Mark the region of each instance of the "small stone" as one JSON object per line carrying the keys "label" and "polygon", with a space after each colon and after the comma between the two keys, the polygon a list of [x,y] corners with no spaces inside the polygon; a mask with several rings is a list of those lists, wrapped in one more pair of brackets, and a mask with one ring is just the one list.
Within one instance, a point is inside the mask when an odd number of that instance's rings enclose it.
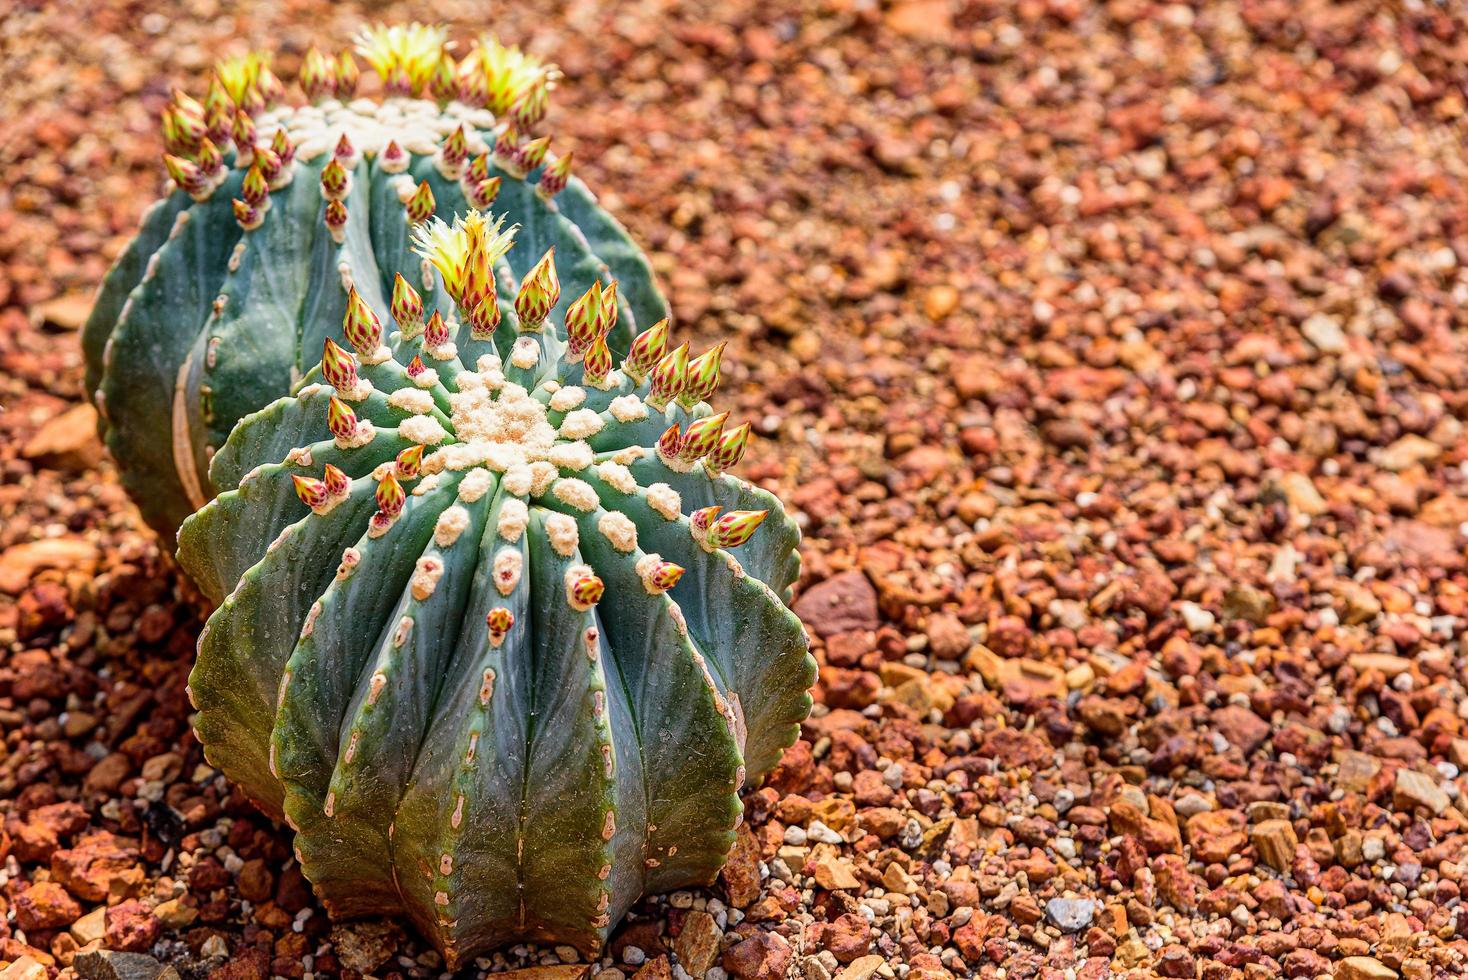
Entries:
{"label": "small stone", "polygon": [[945,318],[957,308],[960,300],[960,292],[952,286],[946,284],[929,287],[924,294],[923,300],[924,312],[929,319],[936,322]]}
{"label": "small stone", "polygon": [[723,937],[714,917],[703,911],[691,910],[685,918],[682,929],[673,944],[673,950],[680,965],[694,978],[702,978],[714,964]]}
{"label": "small stone", "polygon": [[392,957],[405,938],[403,930],[397,923],[383,919],[342,923],[331,926],[331,939],[336,955],[343,967],[364,974],[370,974]]}
{"label": "small stone", "polygon": [[759,845],[746,823],[742,823],[736,832],[734,846],[724,867],[720,873],[730,905],[739,909],[748,908],[758,897],[760,892]]}
{"label": "small stone", "polygon": [[102,938],[105,932],[105,922],[106,906],[100,906],[75,921],[69,931],[71,936],[81,947]]}
{"label": "small stone", "polygon": [[78,952],[71,964],[80,980],[178,980],[179,974],[172,966],[164,965],[151,956],[142,953],[107,950]]}
{"label": "small stone", "polygon": [[1264,821],[1253,826],[1250,832],[1250,839],[1259,858],[1266,864],[1280,872],[1288,872],[1292,866],[1298,840],[1292,824],[1286,820],[1275,819]]}
{"label": "small stone", "polygon": [[788,942],[782,937],[771,932],[757,931],[728,949],[723,955],[723,965],[729,974],[742,980],[780,980],[784,978],[793,958],[793,952]]}
{"label": "small stone", "polygon": [[794,604],[794,611],[814,632],[823,637],[851,631],[875,629],[879,623],[876,592],[863,572],[854,570],[839,574],[816,585],[804,592]]}
{"label": "small stone", "polygon": [[65,331],[79,330],[85,323],[91,312],[93,298],[86,293],[71,293],[36,305],[32,310],[32,321],[35,325]]}
{"label": "small stone", "polygon": [[34,958],[28,955],[24,955],[0,969],[0,980],[46,980],[48,973],[47,968]]}
{"label": "small stone", "polygon": [[106,909],[104,943],[110,949],[135,952],[141,952],[151,947],[161,931],[162,925],[153,914],[149,906],[138,900],[132,899]]}
{"label": "small stone", "polygon": [[1400,974],[1379,960],[1369,956],[1349,956],[1336,963],[1332,973],[1333,980],[1396,980]]}
{"label": "small stone", "polygon": [[42,467],[69,472],[80,472],[95,467],[101,460],[103,451],[97,432],[97,412],[89,403],[74,407],[47,422],[26,444],[22,450],[22,456]]}
{"label": "small stone", "polygon": [[859,888],[861,883],[847,861],[833,857],[826,857],[817,861],[814,868],[814,877],[821,888],[832,891],[847,890]]}
{"label": "small stone", "polygon": [[68,926],[82,915],[81,907],[61,886],[53,882],[39,882],[29,886],[14,899],[13,906],[16,924],[26,931],[51,929]]}
{"label": "small stone", "polygon": [[835,980],[869,980],[885,962],[885,958],[878,954],[870,954],[858,958],[847,965],[837,974]]}
{"label": "small stone", "polygon": [[1089,926],[1093,920],[1095,912],[1094,900],[1058,897],[1049,900],[1045,907],[1045,914],[1062,932],[1071,933],[1079,932]]}
{"label": "small stone", "polygon": [[869,954],[872,940],[871,927],[863,915],[856,913],[846,913],[833,920],[826,931],[824,945],[840,963],[851,963]]}
{"label": "small stone", "polygon": [[1401,472],[1417,465],[1432,462],[1439,458],[1444,450],[1436,443],[1414,434],[1404,436],[1382,450],[1377,459],[1378,465],[1391,472]]}
{"label": "small stone", "polygon": [[1179,611],[1188,630],[1196,634],[1210,632],[1216,625],[1216,620],[1213,614],[1195,603],[1191,602],[1184,602],[1179,605]]}
{"label": "small stone", "polygon": [[1328,314],[1318,312],[1306,318],[1301,328],[1302,333],[1309,342],[1324,354],[1339,354],[1347,349],[1347,338],[1338,321]]}
{"label": "small stone", "polygon": [[1327,512],[1328,505],[1325,499],[1318,491],[1308,475],[1300,472],[1288,472],[1279,477],[1279,484],[1290,505],[1296,512],[1310,516],[1318,516]]}
{"label": "small stone", "polygon": [[1394,803],[1401,809],[1408,810],[1416,806],[1425,807],[1435,815],[1440,815],[1451,805],[1451,799],[1435,780],[1421,772],[1403,767],[1397,770],[1394,786]]}
{"label": "small stone", "polygon": [[64,572],[77,571],[89,574],[95,570],[100,556],[97,545],[75,537],[57,537],[15,545],[0,553],[0,593],[19,595],[38,571],[46,569],[54,569]]}

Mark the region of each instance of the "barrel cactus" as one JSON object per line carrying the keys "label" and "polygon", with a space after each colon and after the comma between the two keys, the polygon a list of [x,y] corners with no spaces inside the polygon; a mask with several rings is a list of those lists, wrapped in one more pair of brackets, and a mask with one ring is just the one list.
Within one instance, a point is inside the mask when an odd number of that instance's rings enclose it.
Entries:
{"label": "barrel cactus", "polygon": [[619,317],[606,343],[623,352],[637,329],[666,317],[667,309],[643,256],[580,180],[570,175],[571,156],[551,154],[548,135],[537,135],[558,73],[520,51],[485,36],[455,60],[441,28],[415,24],[363,30],[354,49],[380,79],[381,99],[354,98],[361,72],[352,54],[307,53],[297,79],[308,104],[286,105],[284,87],[261,54],[221,62],[202,102],[179,92],[163,115],[164,163],[173,189],[147,212],[140,230],[104,281],[83,337],[87,389],[99,409],[105,440],[145,518],[170,543],[182,519],[214,495],[208,463],[239,419],[292,390],[319,355],[327,331],[341,322],[348,298],[345,279],[374,307],[386,306],[398,278],[426,285],[422,262],[408,248],[414,225],[435,214],[447,219],[490,206],[519,229],[523,247],[507,259],[518,277],[550,246],[569,291],[577,296],[594,282],[611,287]]}
{"label": "barrel cactus", "polygon": [[[301,138],[293,177],[244,244],[191,358],[181,353],[179,394],[190,440],[239,414],[205,474],[216,495],[179,528],[178,560],[214,605],[188,686],[204,753],[266,811],[290,825],[300,866],[332,916],[404,915],[440,948],[452,967],[499,943],[539,939],[597,952],[624,911],[643,894],[712,882],[732,846],[741,811],[739,788],[771,770],[809,712],[815,668],[801,624],[786,605],[799,570],[798,529],[772,495],[732,476],[751,434],[708,406],[722,372],[723,344],[695,355],[673,340],[666,316],[633,332],[628,315],[662,306],[645,273],[583,191],[564,187],[554,201],[577,200],[579,225],[548,203],[545,174],[535,187],[503,172],[498,194],[465,195],[468,153],[438,151],[397,174],[383,170],[389,151],[358,159],[354,148],[309,165]],[[250,382],[257,397],[269,386],[251,358],[286,367],[310,348],[311,365],[289,392],[251,412],[254,398],[225,400],[229,385]],[[108,403],[126,365],[116,349],[133,320],[123,315],[103,388]],[[283,278],[297,282],[300,307],[276,333]],[[195,374],[212,389],[213,423],[192,400]],[[414,205],[426,185],[436,202],[455,201],[452,218]],[[311,256],[281,269],[270,249],[308,250]],[[188,238],[203,216],[182,225],[187,257],[214,240]],[[149,295],[146,282],[130,301],[135,311]]]}

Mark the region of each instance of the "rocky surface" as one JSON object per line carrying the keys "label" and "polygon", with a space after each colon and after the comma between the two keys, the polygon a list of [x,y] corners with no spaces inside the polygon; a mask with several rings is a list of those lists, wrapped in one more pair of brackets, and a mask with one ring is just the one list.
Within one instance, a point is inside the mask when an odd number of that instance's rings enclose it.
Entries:
{"label": "rocky surface", "polygon": [[[644,902],[596,965],[565,949],[513,948],[480,961],[477,970],[526,969],[525,980],[775,979],[1207,977],[1449,978],[1468,973],[1468,657],[1466,305],[1468,240],[1464,106],[1468,26],[1448,5],[1266,0],[1195,3],[940,0],[523,5],[497,6],[495,29],[553,54],[568,74],[550,118],[581,170],[652,252],[683,324],[704,340],[732,334],[730,391],[762,436],[743,471],[795,503],[808,531],[799,608],[823,665],[816,712],[775,777],[746,796],[746,827],[717,887]],[[93,288],[160,182],[154,118],[175,83],[198,88],[209,60],[244,40],[276,46],[289,73],[312,37],[346,37],[364,11],[293,0],[254,7],[191,0],[173,5],[12,4],[0,25],[7,80],[0,101],[0,731],[0,979],[436,975],[441,961],[392,923],[332,925],[314,904],[282,834],[235,796],[189,737],[183,684],[200,620],[185,584],[136,519],[90,434],[76,334]],[[483,8],[459,2],[441,10],[462,28]]]}

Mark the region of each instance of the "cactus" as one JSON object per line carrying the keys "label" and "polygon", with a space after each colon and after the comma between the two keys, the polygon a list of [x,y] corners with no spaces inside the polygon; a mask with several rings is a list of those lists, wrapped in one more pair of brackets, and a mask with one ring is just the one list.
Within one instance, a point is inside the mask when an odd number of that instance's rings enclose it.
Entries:
{"label": "cactus", "polygon": [[[593,955],[639,895],[711,882],[730,850],[741,811],[738,789],[770,771],[808,713],[815,668],[802,626],[786,605],[799,569],[798,530],[772,495],[728,474],[745,452],[751,431],[707,405],[721,378],[723,345],[692,358],[687,344],[673,348],[666,319],[640,332],[622,359],[611,354],[626,287],[594,278],[577,288],[559,244],[471,208],[451,223],[435,218],[416,230],[414,246],[433,271],[434,312],[405,278],[388,293],[348,287],[340,334],[317,341],[323,356],[295,392],[242,419],[213,461],[210,475],[220,494],[181,526],[179,560],[217,607],[205,627],[188,687],[205,756],[293,830],[302,869],[332,916],[406,914],[455,967],[492,945],[527,940],[567,943]],[[503,261],[529,243],[533,262]]]}
{"label": "cactus", "polygon": [[[518,227],[527,253],[554,247],[570,295],[615,282],[616,327],[606,338],[610,350],[622,352],[638,329],[668,315],[642,253],[570,170],[571,156],[550,154],[548,136],[536,136],[558,73],[516,49],[484,37],[457,61],[448,52],[444,30],[417,24],[367,29],[357,38],[356,51],[381,81],[382,101],[354,98],[360,72],[352,54],[307,53],[297,79],[308,105],[284,105],[284,87],[261,54],[220,63],[202,102],[179,92],[163,114],[164,161],[172,191],[147,212],[139,232],[106,277],[85,330],[86,386],[99,410],[104,437],[145,519],[170,543],[181,520],[213,495],[208,463],[238,420],[296,387],[346,307],[348,279],[369,304],[385,310],[398,276],[422,288],[428,311],[450,312],[446,295],[426,288],[424,267],[408,248],[416,226],[435,214],[448,218],[491,206]],[[530,271],[512,253],[508,268],[521,277]]]}

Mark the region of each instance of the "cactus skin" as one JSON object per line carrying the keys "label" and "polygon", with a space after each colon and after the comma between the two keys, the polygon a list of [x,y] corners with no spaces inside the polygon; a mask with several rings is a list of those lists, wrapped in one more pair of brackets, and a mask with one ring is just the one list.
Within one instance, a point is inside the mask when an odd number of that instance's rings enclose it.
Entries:
{"label": "cactus skin", "polygon": [[[809,712],[815,667],[802,626],[786,604],[799,571],[798,530],[773,496],[722,471],[737,463],[749,438],[747,425],[728,429],[705,401],[679,404],[689,351],[684,343],[656,364],[661,408],[651,380],[569,358],[563,311],[604,295],[589,285],[576,295],[560,242],[531,230],[504,255],[509,229],[474,211],[418,230],[416,248],[434,260],[432,295],[476,303],[475,256],[494,259],[499,326],[479,340],[461,303],[425,327],[411,297],[399,290],[396,326],[389,293],[364,289],[298,390],[243,418],[211,464],[218,496],[182,524],[178,559],[215,604],[188,687],[205,756],[293,829],[301,867],[332,916],[406,914],[455,967],[494,945],[529,940],[569,944],[595,955],[624,911],[642,894],[710,883],[728,855],[742,810],[737,790],[771,770]],[[542,265],[529,285],[516,277],[556,246],[554,277]],[[515,310],[541,308],[562,284],[545,322],[522,323]],[[637,349],[664,349],[668,326],[659,322]],[[711,394],[720,372],[705,359],[696,390]],[[610,317],[599,321],[589,350],[603,350]]]}
{"label": "cactus skin", "polygon": [[[300,83],[314,104],[296,108],[276,104],[282,89],[259,54],[220,63],[204,105],[181,94],[164,114],[165,162],[173,180],[171,192],[146,213],[140,230],[105,278],[83,334],[87,389],[99,409],[103,437],[146,521],[170,544],[182,519],[214,495],[209,463],[238,420],[294,389],[318,356],[326,329],[341,321],[348,277],[377,310],[391,297],[396,273],[422,288],[421,262],[409,252],[412,210],[426,205],[447,219],[488,204],[521,228],[522,242],[555,244],[566,295],[556,313],[593,281],[621,282],[618,325],[607,340],[622,352],[638,329],[668,314],[644,255],[580,180],[568,175],[568,156],[547,155],[541,168],[524,168],[545,145],[527,151],[557,72],[486,36],[458,63],[443,52],[444,31],[418,24],[364,31],[355,50],[383,78],[383,102],[353,100],[357,67],[351,54],[309,56]],[[539,256],[509,258],[512,272],[522,276]],[[446,310],[446,296],[425,294],[426,305]]]}

